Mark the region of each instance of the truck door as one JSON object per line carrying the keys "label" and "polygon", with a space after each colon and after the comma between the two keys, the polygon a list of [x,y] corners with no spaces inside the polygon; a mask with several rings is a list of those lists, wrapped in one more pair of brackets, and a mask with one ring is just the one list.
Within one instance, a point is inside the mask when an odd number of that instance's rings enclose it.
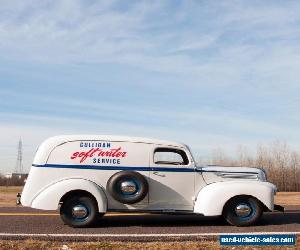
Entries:
{"label": "truck door", "polygon": [[189,152],[185,149],[173,147],[168,147],[154,146],[150,158],[150,167],[149,190],[149,206],[155,210],[161,209],[164,210],[193,210],[195,192],[194,188],[195,176],[195,165]]}

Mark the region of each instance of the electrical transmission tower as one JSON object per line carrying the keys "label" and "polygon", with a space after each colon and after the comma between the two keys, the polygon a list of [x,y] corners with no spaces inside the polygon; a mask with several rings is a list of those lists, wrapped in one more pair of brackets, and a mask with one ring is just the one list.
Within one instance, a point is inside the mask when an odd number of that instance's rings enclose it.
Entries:
{"label": "electrical transmission tower", "polygon": [[17,162],[16,163],[15,173],[23,173],[23,158],[22,153],[23,155],[22,149],[23,151],[22,146],[22,141],[20,137],[18,145]]}

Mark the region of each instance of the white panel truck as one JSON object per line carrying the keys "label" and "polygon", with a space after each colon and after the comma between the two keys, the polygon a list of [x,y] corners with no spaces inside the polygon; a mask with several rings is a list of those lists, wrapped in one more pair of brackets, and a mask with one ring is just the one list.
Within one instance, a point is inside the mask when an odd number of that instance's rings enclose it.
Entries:
{"label": "white panel truck", "polygon": [[283,211],[283,207],[274,204],[275,186],[267,181],[265,172],[261,169],[256,168],[209,166],[205,167],[197,166],[189,149],[185,144],[153,139],[129,137],[90,135],[68,135],[49,138],[41,144],[37,151],[27,180],[21,196],[22,205],[34,208],[48,210],[59,210],[62,220],[67,224],[73,227],[86,227],[92,225],[96,220],[107,212],[115,211],[122,212],[174,213],[180,213],[201,214],[205,216],[217,216],[222,215],[231,224],[237,226],[246,226],[254,224],[261,216],[263,212],[277,210]]}

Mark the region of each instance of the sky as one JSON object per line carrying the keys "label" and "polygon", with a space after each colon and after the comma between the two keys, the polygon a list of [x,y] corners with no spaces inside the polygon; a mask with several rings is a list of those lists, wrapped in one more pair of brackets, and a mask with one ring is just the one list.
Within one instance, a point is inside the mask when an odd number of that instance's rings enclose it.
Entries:
{"label": "sky", "polygon": [[15,170],[19,138],[23,143],[23,163],[25,172],[29,170],[38,145],[48,137],[61,134],[110,134],[149,137],[184,142],[190,146],[196,159],[209,159],[214,149],[222,148],[233,155],[238,145],[244,145],[253,151],[259,143],[269,143],[276,140],[285,142],[296,150],[300,149],[300,94],[300,1],[179,1],[175,0],[155,1],[42,0],[15,1],[0,0],[0,174]]}

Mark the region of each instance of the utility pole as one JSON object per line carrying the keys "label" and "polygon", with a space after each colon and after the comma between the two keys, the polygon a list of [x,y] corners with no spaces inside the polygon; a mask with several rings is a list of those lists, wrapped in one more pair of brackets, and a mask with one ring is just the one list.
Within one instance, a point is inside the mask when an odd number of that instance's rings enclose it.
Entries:
{"label": "utility pole", "polygon": [[23,172],[23,162],[22,141],[20,137],[18,144],[17,160],[16,164],[15,173],[22,174]]}

